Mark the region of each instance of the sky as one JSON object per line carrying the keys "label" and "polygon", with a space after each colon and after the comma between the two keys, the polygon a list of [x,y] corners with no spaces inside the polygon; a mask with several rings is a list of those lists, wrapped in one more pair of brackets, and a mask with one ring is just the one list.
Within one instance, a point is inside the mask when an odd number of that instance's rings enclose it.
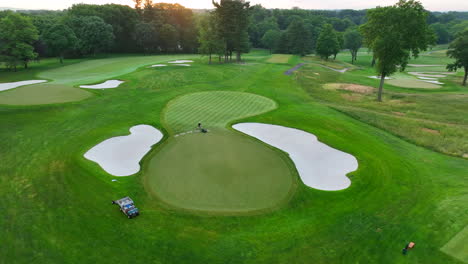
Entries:
{"label": "sky", "polygon": [[[371,8],[379,5],[385,6],[394,4],[398,0],[308,0],[250,0],[251,4],[260,4],[267,8],[281,8],[288,9],[294,7],[298,7],[304,9],[362,9]],[[133,0],[0,0],[0,7],[6,7],[26,9],[65,9],[77,3],[98,4],[114,3],[133,6]],[[433,11],[468,11],[468,0],[420,0],[427,9]],[[179,3],[185,7],[199,9],[212,8],[211,0],[153,0],[153,2]]]}

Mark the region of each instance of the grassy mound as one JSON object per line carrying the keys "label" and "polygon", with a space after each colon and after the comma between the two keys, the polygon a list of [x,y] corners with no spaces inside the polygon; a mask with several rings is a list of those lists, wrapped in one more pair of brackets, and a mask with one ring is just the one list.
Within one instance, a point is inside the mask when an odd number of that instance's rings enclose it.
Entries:
{"label": "grassy mound", "polygon": [[175,134],[192,130],[196,127],[198,122],[200,122],[209,129],[218,128],[224,128],[230,122],[239,119],[260,114],[272,110],[276,108],[276,104],[273,100],[260,96],[254,94],[238,92],[218,91],[214,92],[204,92],[185,95],[175,99],[169,103],[165,112],[164,119],[169,131]]}
{"label": "grassy mound", "polygon": [[159,198],[166,203],[183,209],[230,213],[254,211],[275,207],[288,200],[296,183],[296,178],[292,176],[285,156],[283,157],[276,151],[255,140],[231,131],[219,131],[212,133],[195,133],[171,139],[165,144],[151,160],[145,172],[147,186]]}

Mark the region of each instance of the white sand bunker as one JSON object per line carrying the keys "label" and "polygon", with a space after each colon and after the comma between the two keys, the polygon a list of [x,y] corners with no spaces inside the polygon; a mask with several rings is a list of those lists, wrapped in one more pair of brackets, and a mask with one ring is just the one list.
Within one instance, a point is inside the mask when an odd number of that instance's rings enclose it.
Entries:
{"label": "white sand bunker", "polygon": [[181,64],[187,63],[191,63],[194,61],[190,60],[176,60],[174,61],[173,61],[167,63],[175,64],[179,64],[183,63]]}
{"label": "white sand bunker", "polygon": [[423,77],[418,77],[418,79],[425,80],[430,80],[434,81],[438,79],[437,78]]}
{"label": "white sand bunker", "polygon": [[[376,79],[381,79],[381,77],[379,76],[368,76],[369,78]],[[385,80],[393,79],[392,78],[388,77],[385,77]]]}
{"label": "white sand bunker", "polygon": [[29,80],[27,81],[23,81],[4,83],[0,83],[0,91],[3,91],[15,88],[22,86],[41,83],[47,82],[47,80]]}
{"label": "white sand bunker", "polygon": [[358,162],[354,156],[330,147],[318,141],[317,137],[311,134],[301,130],[274,125],[255,123],[241,123],[233,126],[233,128],[246,134],[256,138],[272,146],[287,152],[294,163],[304,184],[308,186],[316,189],[329,191],[346,189],[351,183],[350,179],[345,174],[354,171],[358,168]]}
{"label": "white sand bunker", "polygon": [[413,67],[441,67],[446,65],[434,64],[435,65],[427,64],[409,64],[406,66]]}
{"label": "white sand bunker", "polygon": [[174,64],[177,66],[183,66],[188,67],[192,65],[188,64]]}
{"label": "white sand bunker", "polygon": [[102,89],[117,88],[120,84],[124,83],[124,81],[116,80],[108,80],[103,83],[94,85],[83,85],[79,86],[82,88],[93,89]]}
{"label": "white sand bunker", "polygon": [[168,65],[162,64],[155,64],[157,65],[153,65],[149,66],[152,68],[157,67],[165,67]]}
{"label": "white sand bunker", "polygon": [[435,84],[440,85],[442,85],[445,84],[436,80],[421,80],[424,82]]}
{"label": "white sand bunker", "polygon": [[159,142],[163,138],[163,134],[160,131],[153,127],[148,125],[138,125],[130,128],[131,135],[125,136],[113,137],[102,142],[97,145],[84,154],[84,157],[99,164],[105,171],[114,176],[128,176],[137,173],[140,169],[139,161],[150,151],[151,146]]}

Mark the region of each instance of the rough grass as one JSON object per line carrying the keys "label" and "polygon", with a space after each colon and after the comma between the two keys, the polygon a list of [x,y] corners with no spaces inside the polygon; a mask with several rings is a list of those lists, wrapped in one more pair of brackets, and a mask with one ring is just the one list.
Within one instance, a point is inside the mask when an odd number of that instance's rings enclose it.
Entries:
{"label": "rough grass", "polygon": [[[376,94],[365,94],[361,96],[350,95],[349,91],[324,89],[322,85],[339,81],[343,83],[358,83],[377,88],[380,80],[374,80],[366,77],[375,74],[375,70],[369,68],[370,61],[364,62],[363,57],[371,60],[372,56],[364,53],[358,59],[362,69],[340,74],[311,65],[302,69],[299,74],[299,81],[312,96],[353,117],[388,131],[413,143],[444,153],[461,157],[468,153],[468,106],[465,102],[468,98],[468,90],[455,82],[455,76],[450,76],[442,80],[446,84],[441,88],[437,89],[419,88],[411,88],[407,89],[394,86],[392,81],[411,80],[416,77],[403,73],[395,73],[396,80],[385,80],[384,103],[377,103],[375,99]],[[428,64],[439,64],[436,59],[431,58],[427,59],[423,54],[418,60]],[[340,53],[338,58],[351,60],[347,53]],[[432,86],[432,84],[417,81],[417,85]],[[438,133],[428,133],[426,129],[438,130]]]}
{"label": "rough grass", "polygon": [[235,132],[227,131],[217,131],[205,134],[197,133],[171,138],[151,159],[144,173],[149,189],[165,203],[182,209],[224,214],[243,213],[274,208],[284,203],[290,198],[297,183],[294,167],[287,162],[287,156],[266,146],[259,142]]}
{"label": "rough grass", "polygon": [[195,93],[182,96],[170,102],[165,112],[164,119],[171,133],[179,133],[194,130],[200,121],[206,129],[224,128],[230,121],[256,115],[272,110],[276,108],[276,103],[270,99],[253,94],[236,92],[222,91],[210,92]]}
{"label": "rough grass", "polygon": [[274,63],[285,64],[289,62],[289,61],[292,57],[292,55],[284,54],[274,54],[266,61],[270,63]]}
{"label": "rough grass", "polygon": [[[117,78],[129,81],[120,89],[111,89],[82,101],[71,104],[25,107],[0,106],[0,213],[0,228],[1,232],[0,263],[160,263],[386,263],[393,264],[416,263],[461,263],[457,259],[441,251],[442,247],[467,225],[468,214],[466,197],[468,161],[434,152],[438,146],[429,144],[424,148],[411,143],[413,139],[400,134],[399,124],[419,124],[419,118],[434,122],[455,123],[454,130],[461,136],[447,135],[462,145],[466,131],[459,128],[467,119],[465,89],[452,81],[437,91],[408,89],[386,86],[384,104],[375,104],[375,97],[363,95],[363,102],[338,101],[344,91],[328,91],[321,88],[322,84],[331,82],[358,83],[375,87],[377,82],[365,76],[376,75],[372,69],[365,68],[342,75],[319,67],[313,69],[316,80],[300,77],[311,68],[306,67],[290,78],[282,73],[291,66],[262,63],[269,57],[268,51],[256,51],[246,57],[247,65],[200,65],[179,69],[170,76],[154,69],[141,69]],[[352,186],[344,191],[326,192],[312,189],[300,184],[291,200],[280,209],[265,214],[237,217],[209,217],[174,211],[150,195],[143,186],[143,175],[115,178],[108,175],[97,165],[84,159],[81,155],[102,140],[127,133],[128,127],[139,124],[149,124],[164,130],[160,117],[166,104],[177,97],[189,93],[217,90],[249,92],[270,98],[278,103],[277,110],[243,120],[269,123],[298,128],[317,135],[322,142],[356,156],[360,166],[358,171],[351,173]],[[396,111],[405,113],[404,118],[391,121],[388,131],[343,113],[344,107],[357,107],[383,115]],[[129,195],[143,212],[141,216],[132,220],[126,219],[109,201]],[[406,256],[401,255],[401,249],[409,241],[416,241],[416,248]],[[11,79],[25,77],[24,72],[6,74]],[[370,61],[358,56],[358,62],[366,68]],[[26,73],[40,72],[42,64]],[[150,159],[144,158],[142,165],[147,165]],[[163,141],[154,151],[165,146]],[[339,104],[343,109],[335,110]]]}

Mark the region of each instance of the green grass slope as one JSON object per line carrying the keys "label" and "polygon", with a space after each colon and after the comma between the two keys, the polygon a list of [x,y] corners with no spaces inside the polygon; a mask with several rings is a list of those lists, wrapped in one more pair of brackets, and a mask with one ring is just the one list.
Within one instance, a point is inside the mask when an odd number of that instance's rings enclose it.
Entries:
{"label": "green grass slope", "polygon": [[[130,81],[124,88],[111,90],[78,103],[29,107],[0,106],[0,194],[2,198],[0,224],[1,236],[0,263],[270,263],[387,263],[391,264],[420,263],[462,263],[458,259],[439,250],[467,225],[468,160],[441,154],[411,143],[408,135],[396,133],[391,127],[380,126],[336,109],[336,105],[348,106],[348,100],[331,105],[323,99],[327,94],[317,93],[321,79],[301,78],[301,73],[316,69],[304,68],[291,78],[282,74],[291,66],[262,63],[269,58],[268,52],[259,51],[247,56],[247,65],[200,65],[171,71],[169,76],[152,69],[142,69],[116,78]],[[183,94],[215,90],[249,92],[273,99],[280,105],[277,110],[244,120],[277,124],[301,129],[317,135],[320,141],[356,156],[359,162],[359,170],[351,174],[352,184],[348,189],[336,192],[326,192],[312,189],[300,184],[290,202],[280,209],[264,214],[248,216],[200,216],[167,208],[145,190],[143,173],[130,177],[113,178],[106,174],[96,165],[84,159],[82,155],[97,143],[112,136],[126,134],[129,127],[138,124],[149,124],[164,130],[160,118],[167,103]],[[125,218],[109,201],[127,195],[131,196],[142,211],[142,216],[132,220]],[[462,108],[447,106],[436,112],[428,112],[427,119],[465,120]],[[439,91],[436,97],[457,95],[462,88],[455,85]],[[400,250],[409,241],[415,241],[417,246],[405,257]],[[322,68],[321,76],[327,75],[336,83],[349,75],[335,75]],[[428,94],[413,90],[401,100],[410,100],[406,96],[421,96],[427,98]],[[419,118],[426,113],[407,111],[408,117]],[[358,76],[349,78],[363,84],[374,84]],[[405,119],[394,119],[394,127],[411,122]],[[370,109],[383,110],[367,101]],[[398,88],[391,87],[386,91],[401,92]],[[431,97],[427,102],[445,102]],[[390,105],[384,103],[383,108],[392,109]],[[149,156],[141,162],[148,165]],[[339,94],[330,94],[339,99]],[[163,141],[154,151],[163,146]]]}

